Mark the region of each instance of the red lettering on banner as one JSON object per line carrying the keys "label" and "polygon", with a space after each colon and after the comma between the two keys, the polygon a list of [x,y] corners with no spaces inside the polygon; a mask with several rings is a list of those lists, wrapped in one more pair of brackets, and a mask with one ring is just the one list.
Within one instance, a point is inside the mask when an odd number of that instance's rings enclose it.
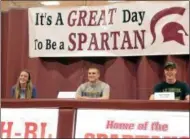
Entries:
{"label": "red lettering on banner", "polygon": [[127,49],[125,48],[130,49],[139,49],[137,43],[138,41],[141,47],[141,49],[145,49],[145,41],[144,43],[145,39],[144,37],[145,35],[145,30],[141,30],[142,37],[141,39],[140,34],[138,30],[134,30],[133,33],[134,31],[134,46],[132,46],[131,39],[129,35],[129,32],[128,31],[124,31],[124,36],[121,49]]}
{"label": "red lettering on banner", "polygon": [[[108,43],[109,34],[107,32],[103,32],[102,34],[101,32],[101,50],[106,50],[110,50]],[[106,46],[106,49],[105,48]]]}
{"label": "red lettering on banner", "polygon": [[177,139],[179,137],[175,136],[164,136],[161,138],[166,139]]}
{"label": "red lettering on banner", "polygon": [[[77,19],[76,18],[71,20],[70,19],[73,14],[75,14],[76,16],[77,12],[76,10],[72,11],[71,11],[68,16],[68,21],[67,21],[69,26],[74,26],[76,22]],[[72,21],[72,22],[71,23],[71,21]]]}
{"label": "red lettering on banner", "polygon": [[89,26],[96,26],[96,20],[95,20],[98,12],[96,10],[94,11],[90,11],[90,17]]}
{"label": "red lettering on banner", "polygon": [[135,138],[140,138],[138,139],[146,138],[146,139],[150,137],[147,135],[136,135]]}
{"label": "red lettering on banner", "polygon": [[[3,134],[7,134],[7,137],[5,138],[10,138],[11,136],[12,129],[13,123],[14,122],[1,122],[1,136],[2,138]],[[7,128],[5,127],[7,124]]]}
{"label": "red lettering on banner", "polygon": [[82,48],[82,44],[86,42],[87,40],[87,35],[84,33],[78,33],[79,37],[79,43],[78,41],[79,46],[78,44],[78,50],[84,50]]}
{"label": "red lettering on banner", "polygon": [[106,25],[107,24],[106,19],[105,10],[102,10],[100,18],[98,24],[97,23],[98,26],[102,24],[100,24],[101,22],[102,21],[103,21],[102,25]]}
{"label": "red lettering on banner", "polygon": [[[84,33],[78,33],[78,49],[76,50],[82,51],[83,50],[82,45],[84,43],[87,41],[87,35]],[[69,41],[73,44],[72,47],[73,45],[72,49],[70,46],[68,49],[68,50],[73,51],[76,49],[76,43],[73,39],[72,37],[73,35],[76,39],[76,34],[75,33],[71,33],[69,36]]]}
{"label": "red lettering on banner", "polygon": [[[24,137],[27,138],[28,138],[31,134],[32,138],[37,138],[37,130],[40,130],[41,131],[40,136],[40,138],[45,138],[46,132],[47,123],[44,122],[40,123],[40,127],[38,127],[38,124],[33,122],[25,122],[25,132]],[[50,137],[53,135],[49,134]]]}
{"label": "red lettering on banner", "polygon": [[111,137],[109,138],[116,139],[118,138],[118,134],[111,134]]}
{"label": "red lettering on banner", "polygon": [[92,133],[86,133],[84,137],[85,138],[95,138],[95,135]]}
{"label": "red lettering on banner", "polygon": [[110,13],[110,20],[109,24],[113,24],[113,14],[116,13],[117,9],[118,8],[112,8],[114,9],[109,9],[109,12],[107,13]]}
{"label": "red lettering on banner", "polygon": [[[131,38],[128,31],[123,31],[123,33],[124,35],[122,39],[121,44],[118,44],[117,40],[118,38],[122,34],[118,31],[112,32],[103,32],[99,34],[100,36],[100,40],[97,41],[97,34],[95,33],[91,33],[91,35],[88,35],[84,33],[73,33],[69,34],[69,41],[71,44],[68,49],[70,51],[77,51],[75,50],[81,51],[85,48],[90,51],[91,50],[107,50],[105,51],[114,50],[124,50],[141,49],[145,49],[145,37],[144,39],[145,34],[145,30],[139,30],[141,31],[135,30],[133,32],[133,38]],[[109,42],[113,42],[113,44],[109,44]],[[89,39],[90,43],[88,45],[88,41]],[[133,39],[133,43],[132,41]],[[98,43],[99,41],[99,45]],[[118,45],[120,46],[117,46]]]}
{"label": "red lettering on banner", "polygon": [[106,129],[122,129],[133,130],[135,125],[133,124],[135,123],[117,123],[114,121],[112,121],[108,120],[106,125]]}
{"label": "red lettering on banner", "polygon": [[184,137],[171,136],[164,136],[161,138],[166,139],[178,139],[176,138],[181,139],[190,139],[190,137],[182,136]]}
{"label": "red lettering on banner", "polygon": [[96,26],[105,25],[109,25],[113,24],[113,16],[115,12],[116,14],[117,8],[111,8],[113,9],[105,10],[100,10],[102,11],[94,10],[90,11],[82,10],[78,11],[74,10],[69,13],[67,21],[69,26]]}
{"label": "red lettering on banner", "polygon": [[[142,39],[139,32],[137,31],[139,30],[134,30],[135,38],[134,36],[135,40],[135,44],[134,42],[135,46],[134,44],[134,49],[138,49],[138,47],[137,42],[139,42],[141,47],[141,49],[145,49],[145,41],[144,43],[145,37],[144,39],[145,33],[144,35],[145,31],[146,30],[141,30],[142,35]],[[139,41],[137,41],[137,40],[138,40]]]}
{"label": "red lettering on banner", "polygon": [[28,138],[30,134],[31,136],[32,134],[32,138],[37,138],[36,132],[37,130],[37,124],[33,122],[26,122],[25,125],[25,131],[24,138]]}
{"label": "red lettering on banner", "polygon": [[108,138],[107,134],[103,133],[98,133],[97,136],[97,138],[104,138],[102,139]]}
{"label": "red lettering on banner", "polygon": [[[133,49],[132,44],[131,44],[131,40],[128,31],[124,31],[124,38],[123,38],[122,46],[121,49],[125,49],[126,48],[126,46],[128,46],[127,49]],[[126,43],[127,43],[127,44]],[[126,45],[125,44],[126,44]]]}
{"label": "red lettering on banner", "polygon": [[153,139],[158,139],[156,138],[160,139],[160,136],[152,136]]}
{"label": "red lettering on banner", "polygon": [[45,138],[46,129],[47,123],[41,123],[41,138]]}
{"label": "red lettering on banner", "polygon": [[81,11],[79,11],[79,19],[77,27],[78,26],[86,26],[86,24],[85,19],[87,15],[87,11],[83,10]]}
{"label": "red lettering on banner", "polygon": [[[126,139],[130,138],[131,139],[135,137],[132,135],[122,135],[122,138],[125,139],[126,137]],[[136,135],[135,138],[149,138],[149,136],[145,135]]]}
{"label": "red lettering on banner", "polygon": [[76,43],[74,39],[75,37],[76,39],[76,33],[71,33],[69,36],[69,41],[71,42],[72,46],[73,47],[68,47],[68,50],[73,51],[76,49]]}
{"label": "red lettering on banner", "polygon": [[120,34],[119,32],[111,32],[111,36],[110,34],[111,38],[113,35],[113,50],[118,50],[117,41],[118,38],[116,37],[121,35]]}
{"label": "red lettering on banner", "polygon": [[146,122],[142,123],[138,123],[137,128],[137,130],[147,130],[148,124],[147,120]]}
{"label": "red lettering on banner", "polygon": [[125,139],[125,138],[128,139],[128,138],[132,139],[134,137],[131,135],[122,135],[122,138]]}
{"label": "red lettering on banner", "polygon": [[94,134],[96,133],[86,133],[84,137],[85,138],[106,138],[104,139],[109,138],[113,138],[117,139],[121,138],[125,139],[140,138],[138,139],[143,138],[151,138],[158,139],[156,138],[160,139],[158,138],[168,139],[166,138],[171,139],[173,138],[178,139],[176,138],[183,139],[189,139],[189,137],[184,137],[186,136],[182,137],[178,137],[174,136],[176,137],[172,136],[174,137],[170,136],[161,136],[163,137],[159,136],[155,136],[143,135],[134,135],[118,134],[112,134],[100,133]]}
{"label": "red lettering on banner", "polygon": [[94,46],[94,50],[99,50],[97,42],[96,35],[95,33],[91,33],[92,38],[91,36],[91,38],[90,45],[88,49],[88,50],[92,50],[92,48],[90,47]]}
{"label": "red lettering on banner", "polygon": [[[24,138],[37,138],[39,136],[41,138],[45,138],[47,136],[50,138],[52,138],[52,134],[48,134],[46,133],[47,123],[45,122],[40,123],[40,125],[38,128],[38,124],[33,122],[25,122],[25,129],[21,131],[13,131],[13,122],[1,122],[1,137],[6,138],[11,138],[13,136],[19,136],[24,135]],[[38,129],[40,131],[38,135],[37,134]]]}
{"label": "red lettering on banner", "polygon": [[168,125],[166,124],[161,124],[158,122],[153,122],[151,125],[151,130],[154,131],[166,131],[164,132],[168,131]]}

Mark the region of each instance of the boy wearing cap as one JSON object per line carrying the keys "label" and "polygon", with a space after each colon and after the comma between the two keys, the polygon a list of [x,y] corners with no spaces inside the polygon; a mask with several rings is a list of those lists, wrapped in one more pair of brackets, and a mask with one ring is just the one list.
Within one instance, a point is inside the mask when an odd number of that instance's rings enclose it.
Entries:
{"label": "boy wearing cap", "polygon": [[185,83],[177,80],[176,77],[177,71],[176,67],[177,68],[175,63],[171,62],[167,62],[164,67],[164,72],[165,78],[166,80],[158,84],[154,87],[154,92],[150,97],[149,99],[152,100],[154,100],[154,93],[157,92],[174,92],[175,94],[175,99],[180,100],[189,100],[190,98],[190,90],[189,86]]}

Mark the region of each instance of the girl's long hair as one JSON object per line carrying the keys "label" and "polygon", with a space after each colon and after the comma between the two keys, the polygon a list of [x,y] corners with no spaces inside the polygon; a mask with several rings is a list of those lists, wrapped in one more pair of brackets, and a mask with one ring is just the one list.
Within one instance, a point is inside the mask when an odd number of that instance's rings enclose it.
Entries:
{"label": "girl's long hair", "polygon": [[[26,93],[25,96],[26,94],[25,98],[29,99],[32,98],[32,89],[33,87],[30,74],[28,71],[24,70],[21,72],[25,72],[28,73],[28,79],[26,87]],[[18,78],[15,89],[15,95],[16,99],[19,99],[20,97],[21,92],[21,88],[19,78]]]}

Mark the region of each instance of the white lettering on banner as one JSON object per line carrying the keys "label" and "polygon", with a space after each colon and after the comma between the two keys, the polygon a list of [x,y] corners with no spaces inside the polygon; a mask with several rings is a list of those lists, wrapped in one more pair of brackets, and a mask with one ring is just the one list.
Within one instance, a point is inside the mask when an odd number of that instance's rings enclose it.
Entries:
{"label": "white lettering on banner", "polygon": [[189,54],[189,1],[148,1],[138,2],[134,2],[127,2],[111,4],[104,6],[87,6],[63,8],[29,8],[28,12],[29,28],[29,57],[69,57],[92,56],[132,56],[155,55],[168,55]]}
{"label": "white lettering on banner", "polygon": [[58,109],[52,109],[24,108],[1,108],[1,138],[56,138],[57,136],[58,112]]}
{"label": "white lettering on banner", "polygon": [[107,110],[87,109],[78,109],[77,114],[75,132],[75,138],[132,138],[164,138],[162,139],[175,138],[182,139],[189,138],[189,112],[185,112],[157,111],[153,111],[131,110]]}

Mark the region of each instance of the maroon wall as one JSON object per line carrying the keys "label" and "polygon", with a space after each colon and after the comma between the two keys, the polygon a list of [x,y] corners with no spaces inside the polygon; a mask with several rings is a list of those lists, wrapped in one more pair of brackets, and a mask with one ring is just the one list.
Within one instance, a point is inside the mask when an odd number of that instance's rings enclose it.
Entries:
{"label": "maroon wall", "polygon": [[96,65],[101,69],[101,79],[105,81],[110,84],[111,88],[111,98],[120,99],[148,99],[154,85],[160,81],[163,77],[163,64],[168,60],[172,61],[177,62],[178,68],[178,79],[188,82],[190,85],[189,75],[190,77],[190,67],[189,56],[160,56],[138,57],[127,57],[109,58],[105,57],[97,58],[32,58],[32,59],[28,57],[28,34],[27,9],[13,9],[8,12],[2,14],[2,75],[2,98],[10,97],[10,90],[11,86],[15,84],[19,74],[21,70],[26,68],[31,71],[32,77],[33,82],[37,88],[39,98],[56,98],[58,90],[67,91],[72,91],[76,90],[78,86],[86,80],[87,69],[91,64]]}

